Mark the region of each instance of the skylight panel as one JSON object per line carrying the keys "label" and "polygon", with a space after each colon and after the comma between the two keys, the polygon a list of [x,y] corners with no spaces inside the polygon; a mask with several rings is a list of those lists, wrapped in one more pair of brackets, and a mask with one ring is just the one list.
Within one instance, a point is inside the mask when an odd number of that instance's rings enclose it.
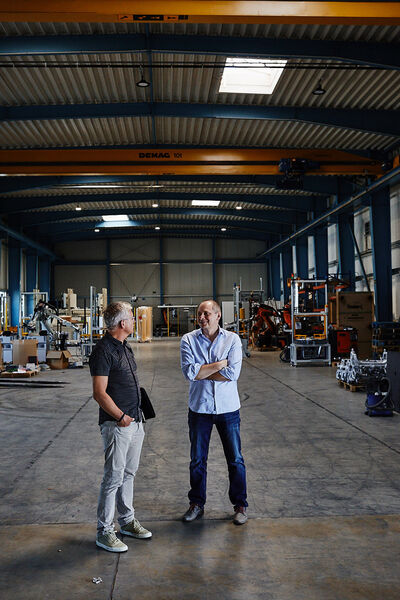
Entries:
{"label": "skylight panel", "polygon": [[269,95],[273,93],[286,64],[288,60],[282,59],[277,60],[269,59],[260,60],[260,59],[227,58],[220,85],[219,93],[236,93],[259,94]]}
{"label": "skylight panel", "polygon": [[192,206],[202,206],[215,207],[219,206],[220,202],[219,200],[192,200]]}
{"label": "skylight panel", "polygon": [[129,219],[128,215],[121,214],[123,215],[103,215],[102,217],[104,222],[119,221],[128,221]]}

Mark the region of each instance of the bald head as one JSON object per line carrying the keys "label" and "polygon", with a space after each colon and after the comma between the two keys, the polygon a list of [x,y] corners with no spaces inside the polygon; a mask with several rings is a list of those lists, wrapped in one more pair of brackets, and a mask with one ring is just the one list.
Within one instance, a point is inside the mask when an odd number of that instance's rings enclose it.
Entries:
{"label": "bald head", "polygon": [[204,301],[198,306],[198,312],[201,306],[202,307],[204,306],[202,305],[207,305],[208,309],[209,310],[213,310],[213,312],[217,313],[221,313],[221,308],[219,304],[214,300],[213,299],[209,299]]}
{"label": "bald head", "polygon": [[215,335],[219,328],[219,320],[221,316],[221,311],[218,303],[211,299],[202,302],[199,306],[197,312],[197,319],[200,326],[204,335],[210,338]]}

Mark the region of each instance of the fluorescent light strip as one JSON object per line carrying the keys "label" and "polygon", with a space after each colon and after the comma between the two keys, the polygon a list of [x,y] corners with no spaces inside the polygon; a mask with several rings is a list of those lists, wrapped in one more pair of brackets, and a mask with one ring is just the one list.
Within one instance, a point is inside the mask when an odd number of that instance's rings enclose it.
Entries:
{"label": "fluorescent light strip", "polygon": [[129,221],[129,219],[128,215],[103,215],[102,217],[104,222],[117,221]]}
{"label": "fluorescent light strip", "polygon": [[192,200],[192,206],[204,206],[215,207],[219,206],[220,202],[219,200]]}

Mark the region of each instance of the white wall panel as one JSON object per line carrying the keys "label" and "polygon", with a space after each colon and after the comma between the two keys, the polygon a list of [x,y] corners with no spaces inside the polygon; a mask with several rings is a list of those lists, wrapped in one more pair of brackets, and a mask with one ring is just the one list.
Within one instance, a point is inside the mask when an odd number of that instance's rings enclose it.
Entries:
{"label": "white wall panel", "polygon": [[116,300],[135,295],[139,297],[139,304],[150,305],[154,306],[159,303],[159,297],[155,297],[160,294],[159,283],[159,264],[132,264],[128,265],[111,265],[111,295],[113,300]]}
{"label": "white wall panel", "polygon": [[312,236],[308,236],[308,259],[309,273],[309,277],[314,276],[315,272],[315,262],[314,241],[314,237]]}
{"label": "white wall panel", "polygon": [[[59,296],[69,288],[72,288],[78,296],[89,298],[89,287],[92,285],[96,287],[98,292],[101,292],[101,288],[107,286],[106,271],[106,266],[79,266],[57,265],[54,270],[54,275],[55,295]],[[84,306],[79,303],[80,307]]]}
{"label": "white wall panel", "polygon": [[263,289],[266,290],[267,280],[267,270],[265,264],[223,264],[221,265],[217,265],[217,296],[226,299],[229,295],[229,300],[233,293],[233,287],[235,283],[239,286],[240,278],[242,283],[241,290],[256,290],[260,289],[260,276],[263,280]]}
{"label": "white wall panel", "polygon": [[165,239],[163,251],[164,259],[169,260],[174,260],[181,259],[188,260],[192,259],[201,260],[212,260],[212,241],[209,239],[195,239],[171,238],[169,239]]}
{"label": "white wall panel", "polygon": [[55,245],[55,252],[57,255],[66,259],[75,260],[106,260],[106,240],[98,240],[96,241],[84,241],[64,242]]}
{"label": "white wall panel", "polygon": [[[328,227],[327,233],[328,237],[328,266],[328,271],[333,274],[337,273],[337,268],[338,270],[337,263],[338,259],[337,244],[337,228],[336,224],[335,224]],[[333,262],[335,264],[329,264]]]}
{"label": "white wall panel", "polygon": [[144,260],[158,260],[159,254],[159,239],[128,238],[130,239],[112,240],[110,250],[111,260],[115,262],[119,260],[133,260],[137,261]]}

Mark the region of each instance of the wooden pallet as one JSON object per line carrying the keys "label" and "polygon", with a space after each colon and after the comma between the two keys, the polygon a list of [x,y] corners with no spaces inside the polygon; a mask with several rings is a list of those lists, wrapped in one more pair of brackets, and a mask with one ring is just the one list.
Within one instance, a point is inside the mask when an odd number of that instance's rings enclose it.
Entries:
{"label": "wooden pallet", "polygon": [[365,386],[361,385],[353,384],[349,384],[349,383],[338,380],[338,385],[342,387],[347,390],[349,390],[352,392],[356,392],[360,391],[364,392],[366,391]]}
{"label": "wooden pallet", "polygon": [[40,370],[33,370],[35,371],[17,372],[12,372],[4,371],[0,373],[0,377],[3,378],[16,378],[14,379],[23,378],[30,378],[34,376],[39,374]]}

